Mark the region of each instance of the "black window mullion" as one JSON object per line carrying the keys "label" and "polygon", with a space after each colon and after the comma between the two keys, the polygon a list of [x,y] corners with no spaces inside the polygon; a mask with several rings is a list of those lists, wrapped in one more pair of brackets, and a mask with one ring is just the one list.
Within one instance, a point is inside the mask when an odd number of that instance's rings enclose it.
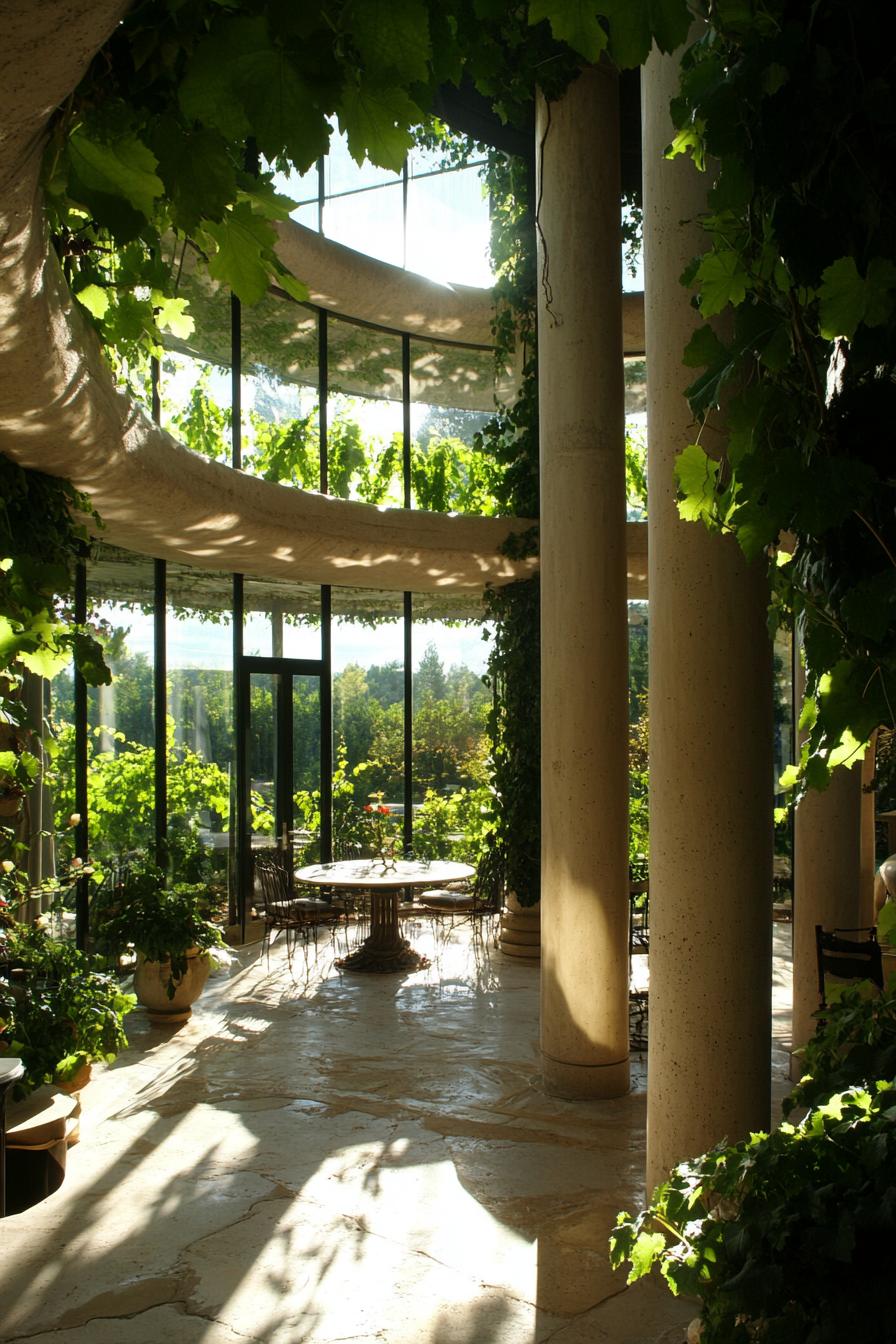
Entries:
{"label": "black window mullion", "polygon": [[[154,618],[153,718],[154,730],[154,853],[156,863],[163,868],[167,866],[167,666],[167,577],[165,560],[155,559],[154,564]],[[153,422],[158,426],[161,422],[161,362],[155,355],[151,360],[151,411]]]}
{"label": "black window mullion", "polygon": [[320,724],[320,787],[321,861],[331,861],[333,854],[333,797],[332,792],[333,758],[332,636],[332,591],[330,585],[321,587],[321,635],[322,671],[319,686]]}
{"label": "black window mullion", "polygon": [[412,657],[413,621],[413,601],[411,592],[404,592],[403,597],[404,657],[404,811],[403,842],[406,853],[413,849],[413,663]]}
{"label": "black window mullion", "polygon": [[324,157],[320,157],[317,161],[317,180],[318,228],[318,232],[323,235],[324,231],[324,211],[326,199],[326,166]]}
{"label": "black window mullion", "polygon": [[[88,802],[88,713],[87,685],[81,672],[75,667],[74,680],[75,756],[75,811],[80,815],[75,830],[75,855],[85,861],[88,855],[89,829]],[[75,902],[75,927],[77,948],[85,949],[89,926],[89,878],[83,875],[76,883]],[[74,599],[74,616],[77,625],[85,626],[87,617],[87,590],[86,559],[83,555],[77,562],[75,572]]]}
{"label": "black window mullion", "polygon": [[402,264],[403,268],[407,268],[408,214],[408,197],[409,177],[408,160],[406,156],[402,168],[402,225],[403,259]]}
{"label": "black window mullion", "polygon": [[402,400],[403,404],[402,455],[403,498],[405,508],[412,507],[411,450],[411,415],[410,392],[410,336],[405,332],[402,336]]}
{"label": "black window mullion", "polygon": [[232,630],[233,634],[233,734],[235,765],[235,786],[232,799],[230,844],[231,860],[231,878],[229,895],[230,921],[234,925],[238,920],[245,934],[245,905],[244,894],[248,889],[249,877],[248,873],[249,853],[247,818],[248,813],[246,720],[242,689],[244,597],[242,574],[233,574]]}
{"label": "black window mullion", "polygon": [[275,776],[276,786],[275,811],[276,843],[288,852],[290,842],[289,833],[292,828],[293,742],[293,675],[284,670],[275,675],[274,681],[276,696]]}
{"label": "black window mullion", "polygon": [[318,388],[319,470],[320,490],[322,494],[328,494],[328,402],[329,390],[328,367],[328,322],[327,313],[318,309]]}
{"label": "black window mullion", "polygon": [[[321,640],[322,672],[319,685],[320,725],[320,841],[322,861],[330,861],[333,856],[333,805],[332,784],[334,751],[333,746],[332,649],[332,588],[325,584],[321,589]],[[318,385],[319,461],[320,489],[323,494],[328,493],[328,404],[329,390],[328,319],[326,311],[318,310]],[[323,160],[321,160],[321,219],[323,210]]]}
{"label": "black window mullion", "polygon": [[155,861],[162,868],[166,868],[168,855],[167,834],[167,642],[166,634],[167,584],[166,561],[156,559],[154,563],[154,658],[153,681],[154,761],[154,841]]}
{"label": "black window mullion", "polygon": [[[406,853],[413,848],[413,801],[414,783],[413,760],[413,629],[413,606],[411,593],[405,592],[403,596],[404,678],[403,730],[404,784],[403,794],[404,808],[403,843]],[[403,493],[405,508],[410,508],[412,503],[411,458],[411,421],[410,336],[406,332],[402,335]]]}
{"label": "black window mullion", "polygon": [[241,421],[241,388],[242,366],[241,315],[241,301],[232,293],[230,302],[231,320],[231,465],[233,469],[240,470],[242,466]]}

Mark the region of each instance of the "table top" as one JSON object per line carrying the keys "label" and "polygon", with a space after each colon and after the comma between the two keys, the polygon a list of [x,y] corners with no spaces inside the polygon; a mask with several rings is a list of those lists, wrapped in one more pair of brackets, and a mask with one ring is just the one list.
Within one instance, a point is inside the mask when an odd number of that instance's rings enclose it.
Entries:
{"label": "table top", "polygon": [[378,859],[358,859],[308,866],[295,870],[296,881],[313,885],[369,890],[376,888],[392,888],[414,886],[438,886],[474,877],[475,869],[467,864],[444,860],[414,860],[400,859],[387,867]]}

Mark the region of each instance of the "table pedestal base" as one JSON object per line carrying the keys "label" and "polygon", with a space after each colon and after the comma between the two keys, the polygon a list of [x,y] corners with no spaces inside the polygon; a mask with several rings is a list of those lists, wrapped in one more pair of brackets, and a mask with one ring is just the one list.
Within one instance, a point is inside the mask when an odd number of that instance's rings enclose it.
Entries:
{"label": "table pedestal base", "polygon": [[354,951],[342,958],[338,958],[335,963],[340,970],[363,971],[382,973],[424,969],[430,965],[429,959],[412,948],[407,940],[402,937],[398,921],[398,910],[400,893],[398,889],[371,890],[371,933]]}

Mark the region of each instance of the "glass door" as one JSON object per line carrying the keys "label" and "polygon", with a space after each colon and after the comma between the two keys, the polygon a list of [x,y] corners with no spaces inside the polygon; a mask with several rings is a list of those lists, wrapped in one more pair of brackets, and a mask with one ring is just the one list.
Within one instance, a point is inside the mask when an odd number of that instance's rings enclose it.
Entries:
{"label": "glass door", "polygon": [[329,851],[329,790],[321,786],[324,778],[321,677],[320,665],[292,659],[244,657],[241,661],[239,680],[242,731],[239,747],[242,756],[238,808],[239,863],[242,919],[253,889],[252,855],[255,851],[276,848],[293,855],[288,869],[318,860]]}

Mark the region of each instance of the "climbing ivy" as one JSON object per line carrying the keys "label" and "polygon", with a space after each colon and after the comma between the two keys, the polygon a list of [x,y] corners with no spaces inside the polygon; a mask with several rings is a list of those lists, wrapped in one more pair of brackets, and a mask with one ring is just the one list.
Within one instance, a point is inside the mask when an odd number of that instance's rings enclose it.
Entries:
{"label": "climbing ivy", "polygon": [[27,792],[40,775],[43,722],[29,721],[22,691],[25,672],[49,679],[74,662],[89,684],[109,683],[111,676],[103,658],[101,646],[90,630],[76,623],[72,600],[74,565],[87,540],[86,518],[90,516],[89,502],[64,481],[22,468],[0,455],[0,806],[0,861],[11,866],[22,860],[29,843],[20,833],[19,824]]}
{"label": "climbing ivy", "polygon": [[664,50],[682,40],[688,27],[686,0],[606,0],[592,7],[579,0],[538,0],[509,7],[500,0],[391,0],[321,0],[312,7],[240,0],[137,0],[51,123],[43,178],[52,239],[77,297],[109,349],[132,364],[161,348],[163,333],[187,337],[192,321],[179,287],[187,247],[212,274],[248,305],[262,299],[273,280],[296,299],[308,294],[275,255],[276,222],[286,217],[292,204],[273,189],[274,170],[305,172],[326,151],[335,125],[344,133],[354,159],[399,171],[412,142],[411,128],[425,121],[439,87],[468,79],[506,121],[518,121],[530,106],[536,81],[552,96],[563,90],[584,58],[594,61],[604,49],[623,66],[644,60],[653,34]]}
{"label": "climbing ivy", "polygon": [[684,273],[702,318],[728,317],[723,329],[708,321],[693,335],[684,358],[697,374],[687,393],[699,424],[712,420],[725,400],[726,445],[720,458],[709,457],[697,441],[684,449],[677,464],[682,516],[734,534],[748,559],[768,558],[771,628],[795,621],[804,643],[807,683],[801,726],[808,732],[800,762],[785,777],[790,785],[824,787],[835,764],[856,760],[875,727],[893,724],[896,695],[896,482],[889,443],[896,406],[896,187],[892,170],[896,139],[892,50],[879,40],[877,7],[868,0],[825,0],[808,7],[777,0],[736,4],[705,0],[697,6],[708,25],[683,57],[680,95],[671,105],[677,132],[669,154],[687,153],[707,175],[706,248]]}

